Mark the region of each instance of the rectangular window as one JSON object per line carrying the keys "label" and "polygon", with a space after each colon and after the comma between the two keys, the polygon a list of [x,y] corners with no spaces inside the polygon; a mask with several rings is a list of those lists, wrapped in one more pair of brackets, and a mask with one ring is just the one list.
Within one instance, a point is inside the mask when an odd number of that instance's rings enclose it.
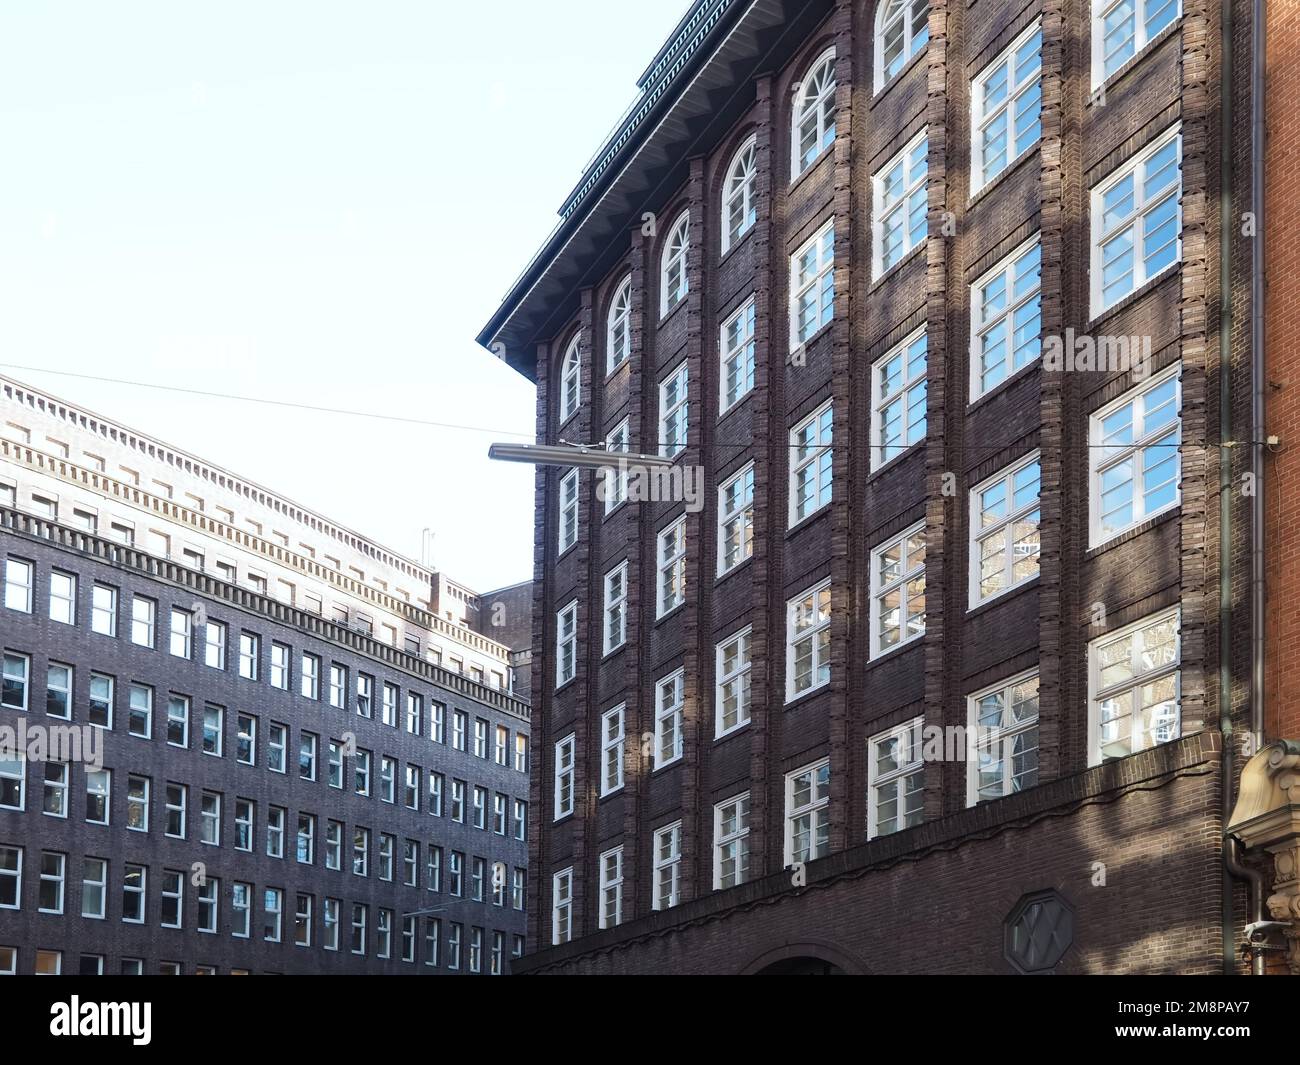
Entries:
{"label": "rectangular window", "polygon": [[421,780],[421,770],[419,766],[407,763],[405,770],[404,803],[407,808],[419,811],[421,794],[420,784]]}
{"label": "rectangular window", "polygon": [[90,724],[111,730],[113,725],[114,690],[115,690],[114,678],[102,674],[92,673],[90,677],[88,696],[88,720]]}
{"label": "rectangular window", "polygon": [[0,756],[0,809],[23,811],[25,807],[25,793],[26,759],[25,754],[19,752],[17,757]]}
{"label": "rectangular window", "polygon": [[263,939],[267,942],[277,943],[281,941],[283,908],[283,890],[276,888],[267,888],[263,895]]}
{"label": "rectangular window", "polygon": [[356,710],[358,716],[369,718],[373,717],[373,678],[367,675],[358,673],[357,677]]}
{"label": "rectangular window", "polygon": [[11,846],[0,846],[0,909],[20,909],[22,894],[21,887],[23,850],[19,847]]}
{"label": "rectangular window", "polygon": [[85,776],[85,819],[87,823],[106,825],[110,824],[111,794],[111,769],[97,770],[87,769]]}
{"label": "rectangular window", "polygon": [[656,770],[681,758],[683,750],[684,670],[680,670],[656,682],[655,728],[654,739],[654,769]]}
{"label": "rectangular window", "polygon": [[968,698],[968,721],[976,740],[976,749],[968,763],[968,805],[1009,795],[1035,786],[1038,781],[1038,701],[1039,679],[1037,672],[1031,672],[978,692]]}
{"label": "rectangular window", "polygon": [[368,863],[370,834],[369,829],[362,827],[355,827],[353,838],[353,874],[362,877],[367,877],[369,873],[369,867]]}
{"label": "rectangular window", "polygon": [[[30,673],[30,660],[27,656],[5,652],[3,658],[3,676],[0,685],[0,705],[7,709],[26,711],[28,707],[28,688]],[[71,672],[69,671],[67,679],[70,686],[71,680]]]}
{"label": "rectangular window", "polygon": [[787,703],[830,682],[830,630],[831,582],[828,580],[787,602],[786,644]]}
{"label": "rectangular window", "polygon": [[1037,452],[971,489],[971,573],[970,604],[972,608],[1030,580],[1039,573],[1039,506],[1040,462]]}
{"label": "rectangular window", "polygon": [[52,569],[50,576],[49,607],[49,617],[53,622],[69,625],[76,625],[77,578],[73,575]]}
{"label": "rectangular window", "polygon": [[257,728],[257,718],[249,714],[237,714],[236,755],[238,763],[252,766],[256,764]]}
{"label": "rectangular window", "polygon": [[750,719],[751,669],[751,629],[748,627],[717,645],[715,708],[716,707],[715,736],[719,738],[747,724]]}
{"label": "rectangular window", "polygon": [[831,502],[833,486],[833,416],[832,405],[828,402],[790,430],[790,505],[789,523],[792,528]]}
{"label": "rectangular window", "polygon": [[1180,500],[1181,385],[1176,366],[1126,393],[1090,416],[1090,489],[1091,545],[1095,547],[1161,513],[1179,506]]}
{"label": "rectangular window", "polygon": [[600,893],[599,928],[603,929],[616,927],[622,922],[623,849],[621,846],[603,853],[599,858],[600,878],[599,889]]}
{"label": "rectangular window", "polygon": [[394,728],[398,728],[399,697],[400,693],[397,686],[389,683],[383,683],[381,691],[381,720],[384,725]]}
{"label": "rectangular window", "polygon": [[426,918],[425,925],[425,965],[435,968],[439,963],[439,954],[441,922],[438,918]]}
{"label": "rectangular window", "polygon": [[971,286],[971,403],[985,395],[1005,380],[1040,357],[1042,352],[1040,307],[1041,255],[1039,237],[1035,235],[1030,242],[1020,247]]}
{"label": "rectangular window", "polygon": [[785,863],[787,867],[795,863],[811,861],[829,854],[829,801],[830,765],[827,759],[786,775],[785,783]]}
{"label": "rectangular window", "polygon": [[391,957],[392,918],[393,912],[386,908],[378,908],[376,915],[376,958],[385,959]]}
{"label": "rectangular window", "polygon": [[380,764],[381,778],[381,790],[380,795],[382,803],[395,804],[396,800],[396,760],[388,756],[381,756]]}
{"label": "rectangular window", "polygon": [[924,767],[922,759],[922,738],[923,718],[919,717],[868,740],[868,839],[919,825],[923,819]]}
{"label": "rectangular window", "polygon": [[476,718],[474,724],[474,755],[485,760],[487,757],[487,742],[488,722],[481,718]]}
{"label": "rectangular window", "polygon": [[424,696],[408,691],[406,701],[406,729],[408,733],[417,736],[422,735],[423,729],[424,707]]}
{"label": "rectangular window", "polygon": [[66,720],[72,719],[73,667],[52,662],[47,665],[47,681],[46,712],[48,716]]}
{"label": "rectangular window", "polygon": [[34,565],[30,562],[10,557],[6,560],[5,573],[5,605],[8,609],[31,614],[33,607],[34,573]]}
{"label": "rectangular window", "polygon": [[871,552],[871,655],[875,657],[922,636],[925,630],[925,568],[926,546],[924,523],[919,523]]}
{"label": "rectangular window", "polygon": [[884,355],[872,367],[872,388],[871,469],[875,471],[923,439],[926,433],[927,393],[927,334],[923,327]]}
{"label": "rectangular window", "polygon": [[569,868],[554,874],[552,880],[552,946],[569,942],[573,936],[572,917],[572,907],[573,869]]}
{"label": "rectangular window", "polygon": [[[574,679],[576,672],[577,638],[577,601],[575,600],[557,612],[556,640],[557,644],[556,675],[556,685],[557,689],[562,687]],[[464,749],[464,738],[462,733],[459,749]]]}
{"label": "rectangular window", "polygon": [[47,761],[44,765],[44,778],[42,812],[47,815],[62,818],[67,818],[68,808],[69,768],[66,763]]}
{"label": "rectangular window", "polygon": [[517,733],[515,739],[515,748],[514,767],[517,772],[523,773],[527,773],[529,768],[528,751],[528,737],[521,733]]}
{"label": "rectangular window", "polygon": [[[260,638],[254,634],[243,632],[240,636],[239,674],[242,678],[253,680],[259,680]],[[287,688],[287,678],[284,683],[275,686]]]}
{"label": "rectangular window", "polygon": [[138,596],[132,596],[132,624],[131,635],[132,643],[141,646],[153,648],[155,644],[156,603],[152,600]]}
{"label": "rectangular window", "polygon": [[325,868],[329,870],[338,871],[342,870],[342,852],[344,827],[341,822],[330,820],[327,823],[325,859]]}
{"label": "rectangular window", "polygon": [[494,754],[493,759],[496,764],[504,767],[508,766],[509,730],[505,725],[496,725],[494,732]]}
{"label": "rectangular window", "polygon": [[181,871],[165,870],[162,872],[160,919],[161,926],[167,928],[182,928],[184,888],[184,875]]}
{"label": "rectangular window", "polygon": [[357,795],[369,796],[371,789],[371,767],[372,759],[371,752],[358,749],[353,759],[354,771],[354,790]]}
{"label": "rectangular window", "polygon": [[834,219],[832,218],[807,242],[792,255],[790,261],[790,347],[793,352],[803,345],[832,320],[834,312]]}
{"label": "rectangular window", "polygon": [[197,895],[198,909],[197,930],[203,933],[216,934],[218,930],[218,912],[220,893],[220,880],[215,878],[206,878],[198,884]]}
{"label": "rectangular window", "polygon": [[302,780],[316,781],[316,765],[318,745],[318,737],[311,733],[303,732],[300,738],[299,763],[299,775]]}
{"label": "rectangular window", "polygon": [[1181,0],[1092,0],[1092,87],[1095,91],[1181,16]]}
{"label": "rectangular window", "polygon": [[604,576],[603,652],[606,656],[621,647],[626,642],[626,609],[628,564],[625,560]]}
{"label": "rectangular window", "polygon": [[1178,608],[1156,615],[1089,643],[1089,765],[1125,756],[1177,739],[1182,734],[1180,706],[1180,614]]}
{"label": "rectangular window", "polygon": [[752,461],[723,482],[719,489],[718,522],[718,577],[723,576],[751,557],[753,552],[754,496],[754,465]]}
{"label": "rectangular window", "polygon": [[721,327],[720,351],[721,355],[721,396],[720,413],[724,413],[737,403],[753,389],[755,381],[755,351],[756,298],[751,296],[741,307],[727,318]]}
{"label": "rectangular window", "polygon": [[436,743],[445,744],[445,706],[439,702],[431,702],[430,723],[430,741]]}
{"label": "rectangular window", "polygon": [[427,889],[432,892],[442,892],[442,870],[443,850],[441,846],[430,844],[427,849],[427,862],[426,875]]}
{"label": "rectangular window", "polygon": [[42,852],[41,859],[38,905],[38,912],[61,915],[64,911],[65,881],[66,877],[66,856],[60,853],[50,852]]}
{"label": "rectangular window", "polygon": [[467,745],[468,716],[464,711],[456,710],[453,714],[453,748],[460,751],[466,751]]}
{"label": "rectangular window", "polygon": [[221,812],[222,798],[220,794],[213,792],[205,791],[201,793],[200,818],[200,842],[207,845],[220,846],[221,842]]}
{"label": "rectangular window", "polygon": [[1181,134],[1177,125],[1092,189],[1090,208],[1092,239],[1092,314],[1094,318],[1181,260]]}
{"label": "rectangular window", "polygon": [[575,800],[574,787],[575,735],[571,734],[556,743],[555,748],[554,783],[554,820],[559,820],[573,813]]}
{"label": "rectangular window", "polygon": [[202,750],[204,754],[222,758],[224,752],[224,710],[220,706],[206,705],[203,712]]}
{"label": "rectangular window", "polygon": [[928,145],[927,132],[924,128],[904,149],[873,176],[873,281],[902,261],[908,253],[922,244],[926,236],[928,207],[927,200]]}
{"label": "rectangular window", "polygon": [[448,857],[448,893],[455,897],[463,897],[463,878],[464,856],[461,852],[451,851]]}
{"label": "rectangular window", "polygon": [[513,909],[520,912],[525,911],[526,901],[526,870],[515,868],[512,873],[511,890],[511,904]]}
{"label": "rectangular window", "polygon": [[[609,514],[627,499],[627,472],[611,465],[601,468],[600,474],[602,482],[598,489],[598,494],[604,501],[605,514]],[[605,442],[605,451],[612,453],[626,453],[630,451],[629,421],[625,417],[607,436]]]}
{"label": "rectangular window", "polygon": [[748,881],[749,851],[749,819],[750,797],[748,792],[714,806],[714,867],[713,884],[715,889],[726,889]]}
{"label": "rectangular window", "polygon": [[300,812],[298,816],[298,822],[296,842],[296,859],[299,864],[314,865],[314,850],[316,831],[316,819],[314,815]]}
{"label": "rectangular window", "polygon": [[662,618],[685,603],[686,591],[686,519],[684,514],[658,533],[656,540],[656,573],[657,579],[656,602],[656,618]]}
{"label": "rectangular window", "polygon": [[124,865],[122,907],[122,920],[127,923],[143,924],[146,918],[146,905],[148,872],[147,867],[128,863]]}
{"label": "rectangular window", "polygon": [[284,840],[287,811],[283,807],[272,806],[268,808],[267,830],[266,835],[267,843],[266,850],[269,857],[284,859]]}
{"label": "rectangular window", "polygon": [[272,722],[269,726],[267,762],[268,767],[271,771],[283,774],[287,771],[287,757],[288,727],[282,724]]}
{"label": "rectangular window", "polygon": [[680,899],[681,853],[682,822],[676,822],[655,831],[653,857],[654,866],[653,885],[653,910],[663,910],[676,906]]}
{"label": "rectangular window", "polygon": [[130,775],[127,781],[127,830],[147,833],[149,829],[150,781],[146,776]]}
{"label": "rectangular window", "polygon": [[514,799],[515,838],[521,842],[526,841],[527,813],[527,805],[526,800]]}
{"label": "rectangular window", "polygon": [[312,934],[314,903],[314,897],[308,893],[296,892],[294,940],[296,946],[310,947],[312,943]]}
{"label": "rectangular window", "polygon": [[603,797],[623,787],[624,779],[624,721],[625,705],[621,704],[602,715],[602,754],[601,793]]}
{"label": "rectangular window", "polygon": [[300,682],[300,692],[303,697],[313,700],[319,700],[319,691],[321,660],[319,656],[305,652],[301,655]]}
{"label": "rectangular window", "polygon": [[170,613],[170,635],[169,648],[172,656],[187,659],[191,657],[192,648],[191,615],[187,610],[173,607]]}
{"label": "rectangular window", "polygon": [[330,671],[329,703],[333,708],[346,708],[347,678],[346,668],[337,664],[331,664]]}
{"label": "rectangular window", "polygon": [[577,543],[579,529],[579,470],[571,469],[559,479],[559,504],[557,553],[562,555]]}
{"label": "rectangular window", "polygon": [[975,78],[972,87],[972,156],[971,195],[976,194],[1040,140],[1042,30],[1037,21],[1014,40],[1009,47]]}
{"label": "rectangular window", "polygon": [[689,380],[687,363],[683,362],[659,384],[659,451],[662,456],[672,458],[681,453],[687,445],[689,413],[688,392]]}
{"label": "rectangular window", "polygon": [[118,593],[116,588],[96,583],[92,588],[92,632],[116,638]]}
{"label": "rectangular window", "polygon": [[226,669],[226,656],[228,627],[223,623],[209,620],[205,626],[205,662],[208,667],[222,670]]}
{"label": "rectangular window", "polygon": [[444,774],[430,770],[428,777],[429,805],[429,813],[433,816],[439,817],[443,816],[443,806]]}
{"label": "rectangular window", "polygon": [[85,858],[83,865],[82,898],[81,917],[86,918],[104,920],[106,913],[106,907],[108,864],[106,860],[95,858]]}
{"label": "rectangular window", "polygon": [[171,745],[184,748],[188,747],[190,702],[186,697],[173,695],[169,697],[167,723],[167,742]]}
{"label": "rectangular window", "polygon": [[172,838],[186,839],[187,795],[187,787],[183,784],[168,782],[165,789],[166,818],[165,829],[165,835]]}
{"label": "rectangular window", "polygon": [[148,686],[137,684],[131,684],[129,691],[128,722],[128,733],[136,738],[150,739],[152,735],[152,722],[154,691]]}
{"label": "rectangular window", "polygon": [[272,641],[270,656],[270,672],[269,681],[272,686],[281,690],[290,690],[290,667],[291,648],[284,644]]}
{"label": "rectangular window", "polygon": [[234,849],[246,852],[252,852],[255,847],[255,835],[256,803],[251,800],[241,798],[236,800],[235,807],[235,838]]}
{"label": "rectangular window", "polygon": [[461,965],[461,945],[463,926],[459,923],[454,922],[449,925],[447,941],[447,948],[448,970],[459,970]]}
{"label": "rectangular window", "polygon": [[324,937],[323,948],[328,951],[339,951],[339,926],[341,901],[334,898],[326,898],[324,902],[323,913]]}

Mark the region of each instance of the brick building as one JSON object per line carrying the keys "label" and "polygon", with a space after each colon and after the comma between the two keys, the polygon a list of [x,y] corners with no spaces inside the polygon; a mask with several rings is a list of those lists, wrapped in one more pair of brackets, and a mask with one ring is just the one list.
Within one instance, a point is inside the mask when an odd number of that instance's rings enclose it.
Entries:
{"label": "brick building", "polygon": [[1252,726],[1251,496],[1231,489],[1250,464],[1251,391],[1251,249],[1236,227],[1251,205],[1251,24],[1243,8],[1226,25],[1214,0],[1111,4],[1064,0],[698,1],[641,76],[639,98],[563,206],[559,224],[478,339],[538,385],[538,441],[581,441],[673,458],[680,490],[647,498],[615,478],[543,465],[537,475],[533,697],[536,741],[527,972],[1239,972],[1243,925],[1259,901],[1256,857],[1224,863],[1224,833],[1243,760],[1267,736]]}
{"label": "brick building", "polygon": [[[2,690],[0,694],[0,973],[505,973],[523,949],[530,708],[507,690],[508,648],[433,606],[423,568],[217,467],[23,386],[6,384],[0,511]],[[440,596],[478,614],[478,596],[439,575]],[[77,743],[53,751],[56,735]]]}

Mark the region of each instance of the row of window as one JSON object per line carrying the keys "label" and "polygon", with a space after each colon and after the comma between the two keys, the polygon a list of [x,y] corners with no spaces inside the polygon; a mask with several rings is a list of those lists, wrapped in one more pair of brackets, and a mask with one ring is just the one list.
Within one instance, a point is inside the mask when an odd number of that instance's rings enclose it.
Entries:
{"label": "row of window", "polygon": [[[1089,764],[1127,755],[1178,738],[1181,724],[1179,700],[1179,611],[1174,608],[1090,643]],[[1017,793],[1038,784],[1038,671],[1019,674],[969,695],[966,749],[968,805]],[[928,755],[921,716],[867,739],[867,839],[920,825],[923,815],[925,759],[948,756],[946,751]],[[825,758],[785,775],[784,864],[812,861],[830,853],[830,762]],[[718,891],[747,881],[750,793],[745,791],[714,805],[712,885]],[[679,820],[655,829],[653,843],[652,906],[659,911],[679,902],[683,823]],[[656,684],[655,769],[681,758],[681,675],[681,670]],[[600,776],[602,796],[621,789],[625,754],[623,709],[620,705],[602,716]],[[599,928],[613,927],[623,920],[623,849],[620,845],[599,854]],[[574,768],[576,735],[570,734],[556,743],[553,811],[558,819],[574,813]],[[556,944],[572,937],[573,869],[557,871],[552,878],[552,938]],[[725,694],[720,683],[717,700],[719,728],[745,722],[748,679],[742,687]]]}
{"label": "row of window", "polygon": [[[446,709],[443,703],[430,699],[427,718],[424,695],[407,689],[403,706],[401,687],[356,670],[354,707],[358,716],[373,719],[378,708],[380,722],[392,728],[403,727],[414,736],[427,735],[433,742],[446,744]],[[206,666],[223,671],[228,668],[229,625],[203,616],[202,611],[173,606],[169,613],[167,644],[170,655],[191,661],[202,629],[201,657]],[[303,650],[298,659],[298,693],[304,698],[320,702],[325,697],[331,707],[347,710],[349,703],[349,667],[330,662],[327,677],[323,657]],[[5,560],[4,605],[8,610],[31,614],[36,606],[36,563],[11,555]],[[79,580],[76,575],[53,568],[49,574],[48,617],[57,624],[76,625]],[[482,759],[492,758],[500,766],[512,764],[510,728],[476,716],[473,722],[473,754]],[[118,631],[119,589],[94,581],[91,592],[91,624],[92,632],[115,639]],[[131,595],[131,643],[152,649],[156,647],[158,602],[142,595]],[[257,682],[263,677],[262,639],[259,634],[242,630],[238,635],[237,669],[240,677]],[[267,680],[274,688],[293,691],[293,649],[283,642],[270,641]],[[468,712],[454,709],[451,716],[451,744],[456,750],[468,750],[470,720]],[[94,722],[111,728],[111,678],[92,672],[91,707],[108,702],[109,722]],[[513,745],[513,765],[518,772],[527,773],[527,736],[516,732]],[[50,714],[71,720],[70,697],[62,699],[62,714],[47,706]],[[60,666],[66,672],[64,692],[71,692],[72,666]]]}
{"label": "row of window", "polygon": [[[1180,500],[1181,398],[1177,364],[1136,387],[1090,416],[1090,496],[1094,547],[1178,505]],[[969,605],[972,610],[1030,581],[1039,573],[1040,455],[1034,451],[969,489]],[[870,559],[870,657],[878,657],[924,634],[926,530],[921,523],[872,548]],[[794,699],[827,681],[830,609],[829,581],[789,600],[787,615],[787,699]],[[802,521],[831,502],[831,410],[828,404],[794,430],[790,490],[791,523]],[[723,482],[718,491],[718,577],[723,576],[753,555],[754,468],[752,462]],[[659,620],[686,603],[687,569],[686,516],[682,514],[656,534],[655,612]],[[604,575],[601,645],[606,656],[623,647],[627,637],[628,561],[621,562]],[[576,675],[578,632],[576,598],[557,611],[557,689]],[[735,643],[744,633],[718,646],[719,677],[728,673],[724,662],[736,658]]]}
{"label": "row of window", "polygon": [[[444,775],[430,771],[428,813],[526,843],[527,801],[510,797],[457,779],[450,782],[449,799],[444,810]],[[112,821],[114,769],[85,766],[81,804],[86,823],[108,825]],[[41,812],[48,817],[69,817],[69,796],[73,788],[70,763],[51,760],[41,762]],[[10,753],[0,757],[0,809],[19,812],[26,810],[28,765],[24,753]],[[126,829],[147,834],[151,829],[152,778],[142,773],[126,773]],[[188,839],[191,785],[168,781],[163,795],[165,810],[164,835],[178,839]],[[198,842],[221,847],[224,797],[218,790],[200,790]],[[235,850],[255,850],[256,801],[241,797],[234,799]],[[283,857],[287,808],[272,805],[267,809],[266,853],[273,857]],[[317,816],[303,811],[298,817],[298,862],[314,864]],[[325,868],[340,869],[343,822],[327,821]],[[421,808],[419,767],[409,766],[403,792],[404,806],[415,811]],[[390,878],[394,837],[380,834],[380,879]],[[357,794],[369,794],[369,758],[355,765]],[[354,834],[354,853],[368,854],[370,830],[358,827]],[[384,802],[396,801],[395,766],[393,774],[384,780]],[[342,760],[339,756],[336,787],[343,788]],[[368,861],[353,869],[367,876]]]}

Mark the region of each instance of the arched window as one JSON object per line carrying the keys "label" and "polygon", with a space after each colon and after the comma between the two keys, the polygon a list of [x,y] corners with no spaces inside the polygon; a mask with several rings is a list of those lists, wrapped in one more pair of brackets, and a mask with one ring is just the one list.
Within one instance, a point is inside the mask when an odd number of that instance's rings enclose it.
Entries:
{"label": "arched window", "polygon": [[738,151],[728,172],[723,194],[722,253],[726,253],[756,222],[756,139],[752,136]]}
{"label": "arched window", "polygon": [[571,341],[563,359],[560,386],[560,424],[565,423],[576,413],[580,399],[581,362],[579,349],[581,333],[577,333]]}
{"label": "arched window", "polygon": [[684,212],[674,225],[668,236],[663,253],[661,273],[661,315],[665,315],[677,306],[685,297],[688,291],[687,260],[689,249],[689,212]]}
{"label": "arched window", "polygon": [[793,130],[792,179],[806,171],[835,140],[836,99],[835,53],[832,49],[825,53],[813,64],[807,77],[801,84],[795,100]]}
{"label": "arched window", "polygon": [[909,59],[920,51],[928,43],[928,20],[930,8],[929,0],[881,0],[877,8],[875,40],[875,90],[878,91],[905,66]]}
{"label": "arched window", "polygon": [[620,285],[611,304],[607,322],[607,372],[612,372],[628,360],[630,349],[631,277],[627,277]]}

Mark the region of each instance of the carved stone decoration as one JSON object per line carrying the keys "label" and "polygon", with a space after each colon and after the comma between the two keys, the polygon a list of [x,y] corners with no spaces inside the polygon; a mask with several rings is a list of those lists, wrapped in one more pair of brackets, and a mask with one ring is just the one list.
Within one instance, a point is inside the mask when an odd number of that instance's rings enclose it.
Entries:
{"label": "carved stone decoration", "polygon": [[1270,854],[1273,861],[1272,886],[1265,905],[1271,920],[1286,923],[1287,961],[1292,974],[1300,975],[1300,741],[1279,741],[1266,746],[1247,763],[1242,772],[1237,802],[1227,829],[1228,834],[1236,837],[1247,852]]}

